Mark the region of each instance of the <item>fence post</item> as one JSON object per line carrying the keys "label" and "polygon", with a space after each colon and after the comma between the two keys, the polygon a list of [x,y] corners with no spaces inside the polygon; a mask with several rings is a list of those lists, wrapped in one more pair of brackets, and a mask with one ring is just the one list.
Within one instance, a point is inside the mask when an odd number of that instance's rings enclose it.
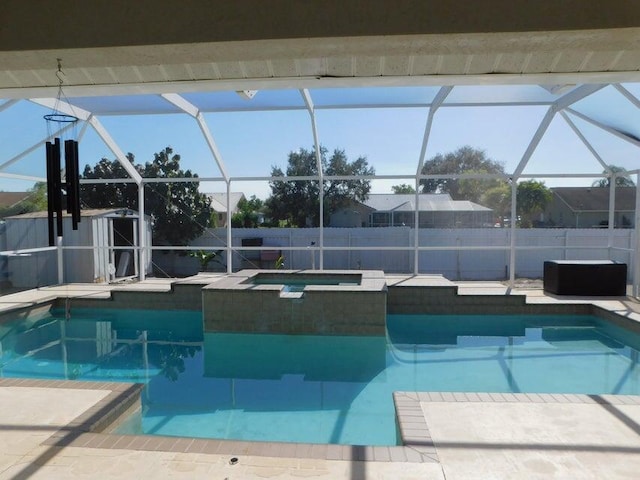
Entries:
{"label": "fence post", "polygon": [[58,280],[58,284],[64,284],[64,261],[62,245],[63,240],[63,236],[57,236],[57,266]]}

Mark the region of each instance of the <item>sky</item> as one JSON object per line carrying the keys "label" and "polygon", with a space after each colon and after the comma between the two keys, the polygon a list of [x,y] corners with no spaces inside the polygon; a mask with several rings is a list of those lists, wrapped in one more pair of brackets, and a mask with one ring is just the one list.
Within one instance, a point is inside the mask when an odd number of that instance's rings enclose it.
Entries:
{"label": "sky", "polygon": [[[343,149],[351,161],[363,155],[379,175],[414,175],[418,165],[428,111],[425,107],[390,108],[348,108],[316,110],[317,133],[321,144],[329,150]],[[291,111],[231,112],[205,113],[205,120],[215,140],[228,173],[233,177],[252,176],[268,176],[274,165],[286,170],[288,154],[300,148],[313,149],[313,136],[309,114],[304,110]],[[547,110],[547,106],[508,107],[504,106],[482,107],[443,106],[436,113],[430,134],[425,161],[439,153],[446,154],[466,145],[485,151],[490,158],[503,163],[508,173],[516,168]],[[182,168],[191,170],[202,177],[220,177],[220,171],[195,120],[184,114],[158,114],[160,115],[98,116],[121,150],[134,153],[137,163],[153,160],[153,154],[169,146],[180,155]],[[0,171],[13,174],[45,176],[44,145],[10,165],[1,166],[17,155],[42,141],[48,132],[43,116],[51,111],[25,100],[0,112]],[[601,173],[602,167],[564,120],[557,114],[525,169],[524,174]],[[574,106],[580,111],[592,115],[640,138],[640,109],[626,100],[611,86]],[[637,147],[576,118],[574,122],[605,162],[633,170],[640,167]],[[114,154],[92,129],[88,127],[80,142],[80,170],[87,164],[94,165],[102,158],[115,159]],[[271,193],[267,182],[232,182],[232,190],[264,199]],[[311,92],[318,105],[326,105],[337,99],[348,104],[350,91],[342,89],[331,92],[326,90]],[[598,178],[540,178],[548,186],[589,186]],[[410,177],[405,180],[376,180],[372,182],[372,193],[392,193],[391,185],[414,182]],[[30,188],[34,182],[0,178],[0,191],[20,191]],[[203,182],[200,190],[204,192],[227,191],[224,182]],[[274,97],[273,92],[258,92],[254,100],[267,108]],[[296,106],[300,101],[296,90],[283,93],[279,99]],[[475,93],[456,86],[452,100],[464,102],[466,94]],[[477,89],[490,100],[495,95],[511,91],[494,87],[489,90]],[[215,97],[194,94],[189,100],[203,104]],[[359,91],[357,101],[368,101],[373,89]],[[100,99],[101,108],[107,109],[110,100],[115,109],[118,99]],[[638,84],[624,85],[633,94],[640,96]],[[408,101],[418,90],[407,89],[401,101]],[[433,90],[418,93],[432,95]]]}

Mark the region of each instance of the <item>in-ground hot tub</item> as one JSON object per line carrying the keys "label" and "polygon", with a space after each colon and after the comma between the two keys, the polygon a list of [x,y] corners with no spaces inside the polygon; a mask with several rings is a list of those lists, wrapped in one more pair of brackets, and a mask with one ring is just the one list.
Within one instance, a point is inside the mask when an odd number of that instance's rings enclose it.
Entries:
{"label": "in-ground hot tub", "polygon": [[363,274],[359,273],[350,274],[348,273],[340,274],[317,272],[319,273],[308,273],[300,272],[288,273],[274,272],[259,272],[254,276],[249,278],[250,283],[257,285],[282,285],[281,295],[284,293],[303,293],[307,286],[315,285],[360,286]]}
{"label": "in-ground hot tub", "polygon": [[386,314],[386,284],[383,271],[318,271],[242,270],[203,288],[203,313],[205,332],[250,332],[311,334],[316,333],[342,335],[384,335]]}

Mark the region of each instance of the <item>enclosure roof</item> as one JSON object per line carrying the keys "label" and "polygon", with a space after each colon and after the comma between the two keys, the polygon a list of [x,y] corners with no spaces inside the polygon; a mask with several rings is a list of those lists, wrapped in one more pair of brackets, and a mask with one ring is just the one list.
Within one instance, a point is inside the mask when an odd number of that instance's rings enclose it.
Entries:
{"label": "enclosure roof", "polygon": [[[469,201],[452,200],[449,194],[419,194],[419,211],[426,211],[434,212],[445,211],[492,211],[488,208]],[[381,212],[401,211],[410,212],[415,211],[415,194],[369,194],[368,198],[362,203],[368,207]]]}
{"label": "enclosure roof", "polygon": [[[550,110],[527,149],[513,177],[518,178],[555,113],[565,114],[568,122],[587,122],[640,147],[640,102],[634,82],[640,81],[640,9],[629,0],[611,0],[607,2],[500,0],[477,2],[443,2],[439,0],[397,0],[391,8],[388,0],[331,0],[311,2],[249,0],[241,2],[193,0],[187,9],[180,2],[153,0],[94,2],[54,2],[45,9],[40,2],[4,0],[0,5],[0,115],[10,114],[15,101],[27,99],[50,108],[62,84],[69,104],[62,109],[91,125],[138,185],[143,181],[99,119],[107,115],[186,114],[196,119],[223,178],[230,179],[203,114],[222,112],[288,110],[307,111],[313,116],[317,110],[348,108],[423,108],[433,115],[437,109],[476,106],[539,106]],[[24,157],[23,153],[0,162],[0,175],[11,176],[6,167]]]}

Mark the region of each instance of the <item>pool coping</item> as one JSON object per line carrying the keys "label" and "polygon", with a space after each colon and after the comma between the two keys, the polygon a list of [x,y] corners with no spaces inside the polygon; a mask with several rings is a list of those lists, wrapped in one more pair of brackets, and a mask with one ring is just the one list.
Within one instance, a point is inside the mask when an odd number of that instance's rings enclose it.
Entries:
{"label": "pool coping", "polygon": [[[492,402],[601,404],[608,405],[640,405],[640,396],[626,395],[538,394],[439,392],[394,392],[393,396],[399,437],[404,446],[361,446],[220,440],[175,437],[122,435],[103,432],[107,427],[138,401],[144,384],[59,380],[44,380],[13,378],[0,378],[0,386],[108,390],[112,391],[104,399],[49,437],[43,445],[79,447],[210,454],[247,455],[309,459],[390,462],[439,462],[437,446],[432,440],[422,406],[431,402]],[[640,313],[626,305],[617,305],[621,300],[629,300],[629,297],[604,298],[570,298],[550,298],[553,304],[568,308],[587,305],[590,314],[603,318],[630,330],[640,332]],[[5,305],[2,311],[27,311],[55,305],[65,295],[48,291],[41,298]],[[513,292],[525,296],[523,304],[537,306],[543,298],[531,297],[525,292]],[[204,286],[226,277],[221,276],[214,279],[201,278],[187,282]],[[110,288],[103,294],[107,299],[115,288]],[[609,300],[616,300],[616,305],[609,304]],[[122,290],[129,290],[123,285]]]}
{"label": "pool coping", "polygon": [[244,291],[248,290],[263,291],[281,291],[285,282],[270,284],[255,284],[251,281],[261,274],[282,276],[289,275],[297,275],[311,277],[342,276],[360,276],[360,283],[344,285],[322,284],[310,284],[305,286],[304,291],[325,292],[377,292],[386,291],[386,282],[384,272],[380,270],[278,270],[252,269],[246,269],[228,275],[224,278],[204,286],[202,291]]}
{"label": "pool coping", "polygon": [[47,438],[42,444],[57,447],[71,447],[227,455],[237,457],[241,455],[307,459],[380,462],[440,463],[436,443],[432,439],[422,405],[431,402],[511,403],[530,404],[538,403],[553,404],[640,405],[640,395],[542,394],[533,393],[431,392],[416,392],[398,391],[393,394],[399,436],[403,444],[398,446],[368,446],[227,440],[145,435],[125,435],[105,432],[120,416],[138,402],[144,385],[139,383],[100,382],[63,380],[47,380],[12,378],[0,378],[0,387],[58,388],[96,390],[110,390],[109,394]]}

